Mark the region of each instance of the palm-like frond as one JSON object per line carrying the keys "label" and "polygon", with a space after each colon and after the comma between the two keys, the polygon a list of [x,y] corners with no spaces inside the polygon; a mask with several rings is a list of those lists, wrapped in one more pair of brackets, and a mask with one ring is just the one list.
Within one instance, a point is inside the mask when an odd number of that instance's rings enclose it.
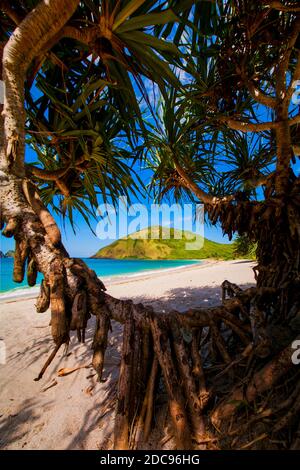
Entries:
{"label": "palm-like frond", "polygon": [[[72,222],[74,209],[80,212],[87,222],[87,215],[93,215],[98,204],[99,196],[105,201],[117,202],[118,196],[128,196],[140,190],[137,177],[132,167],[133,161],[133,155],[126,146],[125,141],[120,139],[126,127],[118,111],[110,104],[105,81],[91,77],[83,87],[80,81],[80,90],[73,81],[74,88],[59,89],[46,81],[52,78],[51,71],[37,81],[37,86],[43,93],[40,98],[28,100],[27,112],[30,119],[28,125],[28,142],[36,152],[40,163],[38,167],[32,164],[27,166],[27,170],[39,185],[42,197],[47,204],[51,204],[55,211],[59,211]],[[46,100],[47,114],[43,112]]]}
{"label": "palm-like frond", "polygon": [[275,153],[270,136],[266,135],[249,135],[237,132],[227,132],[224,136],[224,157],[220,159],[226,169],[222,175],[228,186],[241,190],[247,191],[253,187],[253,181],[258,180],[270,173],[270,169],[275,162]]}
{"label": "palm-like frond", "polygon": [[[84,31],[91,26],[98,28],[97,37],[91,46],[66,38],[62,39],[40,63],[33,63],[28,75],[26,91],[28,143],[36,150],[39,161],[37,167],[33,165],[27,167],[29,173],[39,185],[45,202],[72,220],[73,208],[84,214],[94,210],[100,198],[115,202],[119,196],[136,193],[144,187],[132,167],[137,153],[131,150],[137,141],[139,129],[144,127],[139,100],[142,96],[150,106],[142,76],[155,81],[163,91],[168,84],[179,88],[180,83],[171,66],[180,65],[180,51],[174,44],[154,34],[155,26],[178,22],[178,17],[165,1],[161,2],[150,0],[120,0],[113,2],[106,0],[86,1],[81,2],[69,25]],[[35,85],[32,95],[29,88],[34,81]],[[22,14],[22,5],[18,12]]]}
{"label": "palm-like frond", "polygon": [[166,196],[177,199],[184,198],[194,199],[193,195],[186,187],[176,168],[176,162],[192,177],[194,182],[205,188],[214,171],[212,163],[211,143],[205,141],[204,135],[200,141],[192,129],[189,115],[186,111],[184,100],[174,89],[169,92],[167,100],[163,98],[158,106],[157,113],[160,117],[156,126],[150,123],[147,124],[148,129],[147,138],[145,142],[146,149],[145,154],[146,168],[152,170],[153,174],[150,189],[154,191],[156,199],[160,200]]}

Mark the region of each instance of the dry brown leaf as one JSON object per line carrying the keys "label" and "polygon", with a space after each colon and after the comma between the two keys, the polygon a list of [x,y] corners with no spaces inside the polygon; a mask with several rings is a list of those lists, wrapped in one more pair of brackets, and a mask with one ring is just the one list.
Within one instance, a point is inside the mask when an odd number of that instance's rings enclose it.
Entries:
{"label": "dry brown leaf", "polygon": [[80,369],[87,368],[91,367],[90,366],[90,363],[89,365],[85,365],[79,366],[72,368],[62,368],[58,370],[57,375],[60,377],[66,376]]}

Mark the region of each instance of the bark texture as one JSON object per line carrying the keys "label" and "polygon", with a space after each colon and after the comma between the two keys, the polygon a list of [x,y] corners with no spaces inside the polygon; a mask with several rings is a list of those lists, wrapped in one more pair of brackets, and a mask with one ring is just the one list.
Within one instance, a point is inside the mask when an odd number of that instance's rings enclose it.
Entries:
{"label": "bark texture", "polygon": [[[180,165],[175,161],[182,183],[205,202],[212,223],[220,222],[225,233],[231,237],[233,233],[246,233],[258,243],[257,287],[243,291],[226,280],[223,286],[223,305],[209,309],[197,308],[183,313],[173,312],[162,314],[140,304],[115,299],[108,295],[102,282],[80,259],[71,259],[62,244],[60,234],[54,220],[42,203],[34,186],[25,178],[24,163],[24,134],[25,130],[24,83],[27,68],[34,59],[61,36],[63,28],[78,6],[79,0],[44,0],[21,21],[4,48],[2,64],[2,77],[5,83],[5,100],[0,119],[0,193],[1,227],[5,236],[16,238],[14,278],[18,283],[23,280],[27,263],[28,283],[33,286],[38,270],[45,276],[37,302],[37,311],[44,311],[51,306],[51,329],[55,347],[37,379],[41,379],[44,372],[63,343],[68,343],[70,330],[76,330],[79,341],[84,341],[86,327],[91,314],[97,317],[93,346],[93,364],[101,380],[111,319],[124,324],[122,359],[117,394],[115,440],[114,446],[118,449],[136,448],[140,439],[148,439],[154,421],[156,398],[165,389],[174,446],[178,449],[236,447],[243,444],[235,437],[238,431],[232,418],[239,414],[241,405],[249,411],[254,402],[264,399],[267,405],[273,386],[287,376],[293,386],[299,382],[289,360],[292,341],[299,335],[300,288],[299,266],[300,226],[300,183],[290,170],[290,126],[285,109],[276,109],[279,122],[261,125],[248,125],[231,119],[226,122],[234,128],[253,132],[273,128],[276,133],[278,158],[276,174],[264,182],[265,202],[242,200],[235,196],[219,199],[208,196],[196,187]],[[290,409],[285,419],[281,418],[273,429],[271,424],[263,436],[285,431],[300,407],[298,399]],[[297,434],[290,445],[294,447],[299,439]],[[274,415],[281,412],[277,406]],[[254,422],[262,417],[253,416]]]}

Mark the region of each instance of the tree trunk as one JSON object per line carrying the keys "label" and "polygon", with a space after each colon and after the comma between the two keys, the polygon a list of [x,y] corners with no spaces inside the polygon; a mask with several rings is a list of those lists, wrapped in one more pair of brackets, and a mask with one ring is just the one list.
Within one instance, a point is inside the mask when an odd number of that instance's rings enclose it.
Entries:
{"label": "tree trunk", "polygon": [[258,264],[257,269],[257,287],[276,287],[279,291],[279,295],[274,307],[273,318],[285,325],[294,316],[299,305],[300,297],[299,290],[300,270],[300,179],[296,177],[290,165],[292,154],[291,134],[288,116],[288,107],[280,104],[276,107],[276,115],[277,127],[275,132],[277,160],[276,169],[273,182],[265,191],[265,211],[253,232],[258,242],[257,257]]}
{"label": "tree trunk", "polygon": [[[28,279],[31,285],[35,282],[36,274],[36,269],[45,275],[45,284],[50,286],[49,292],[52,308],[52,327],[54,339],[58,343],[68,340],[67,326],[69,322],[70,310],[74,294],[78,288],[78,279],[70,270],[67,265],[67,253],[60,241],[60,233],[54,220],[40,200],[34,187],[25,179],[24,172],[25,126],[24,91],[24,84],[27,70],[31,62],[43,49],[49,40],[61,29],[76,10],[79,0],[49,0],[40,2],[25,18],[15,30],[4,47],[2,60],[1,77],[4,83],[4,105],[0,111],[0,206],[1,228],[6,224],[2,235],[9,237],[14,236],[16,241],[15,278],[18,282],[22,282],[25,270],[25,262],[29,261]],[[64,282],[65,297],[62,302],[58,279]]]}
{"label": "tree trunk", "polygon": [[250,313],[253,337],[257,355],[263,357],[268,356],[272,351],[285,346],[293,334],[298,332],[300,321],[299,315],[300,307],[300,181],[292,172],[289,167],[284,165],[282,158],[275,177],[265,189],[265,201],[261,202],[253,201],[237,201],[227,204],[220,204],[216,206],[207,206],[208,214],[213,223],[220,222],[224,232],[231,236],[235,231],[241,235],[245,234],[253,241],[257,243],[257,265],[254,269],[258,290],[272,288],[275,293],[270,297],[262,300],[259,295],[252,301]]}
{"label": "tree trunk", "polygon": [[[200,352],[201,345],[195,339],[192,346],[184,342],[183,326],[192,330],[192,337],[197,338],[203,327],[210,330],[210,341],[214,349],[218,349],[225,375],[238,361],[232,361],[227,349],[227,341],[221,336],[220,327],[222,322],[239,341],[238,354],[254,339],[256,354],[264,357],[270,354],[269,342],[270,336],[266,330],[269,317],[276,319],[279,324],[292,328],[300,306],[299,281],[300,238],[299,215],[300,208],[299,181],[286,175],[286,146],[282,147],[276,189],[271,188],[265,202],[235,201],[231,198],[212,204],[215,199],[208,199],[210,217],[214,221],[220,220],[225,232],[231,235],[236,231],[247,234],[258,243],[257,291],[237,292],[235,299],[225,301],[223,306],[212,309],[195,309],[179,315],[176,311],[166,315],[150,312],[149,308],[115,299],[104,293],[105,288],[96,275],[81,260],[71,259],[62,244],[59,231],[54,220],[40,200],[36,190],[24,176],[24,135],[25,131],[24,84],[26,71],[33,58],[37,56],[65,24],[77,7],[79,0],[44,0],[20,24],[4,48],[2,71],[5,88],[4,112],[0,114],[0,194],[1,228],[5,236],[16,238],[16,250],[14,274],[17,281],[21,282],[25,273],[25,262],[29,261],[28,275],[30,284],[34,284],[37,270],[45,275],[37,305],[40,312],[51,306],[51,328],[56,347],[42,370],[47,367],[62,343],[68,343],[70,329],[77,330],[79,340],[84,340],[84,331],[90,314],[97,315],[97,329],[94,340],[94,362],[97,372],[101,376],[109,326],[111,318],[126,324],[118,401],[116,447],[128,448],[131,427],[134,423],[134,416],[144,402],[150,404],[143,412],[146,418],[135,420],[139,423],[145,421],[145,433],[148,437],[155,400],[155,373],[146,400],[135,383],[137,371],[145,369],[143,361],[146,356],[152,358],[155,365],[159,364],[168,396],[169,411],[176,444],[179,449],[189,449],[194,443],[201,445],[206,442],[204,412],[212,392],[207,387]],[[136,356],[139,364],[132,359],[136,346],[132,344],[137,329],[139,338],[149,336],[148,350]],[[135,404],[135,411],[123,406]],[[132,397],[133,392],[140,395]],[[239,319],[245,313],[245,319]]]}

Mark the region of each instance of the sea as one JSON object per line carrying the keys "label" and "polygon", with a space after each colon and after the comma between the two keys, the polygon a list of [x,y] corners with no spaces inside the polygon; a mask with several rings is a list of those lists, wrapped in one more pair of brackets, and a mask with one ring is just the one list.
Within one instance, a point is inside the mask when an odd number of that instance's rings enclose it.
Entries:
{"label": "sea", "polygon": [[[126,260],[106,259],[99,259],[83,258],[83,260],[89,267],[95,271],[98,276],[105,281],[113,278],[130,276],[131,277],[145,273],[145,274],[159,270],[171,270],[181,268],[181,267],[201,263],[201,261],[197,260],[134,260],[130,259]],[[21,283],[15,283],[12,278],[13,270],[13,258],[0,258],[0,293],[13,293],[18,294],[24,291],[29,293],[30,289],[27,285],[26,279]],[[37,286],[41,281],[43,276],[39,273],[37,280]]]}

